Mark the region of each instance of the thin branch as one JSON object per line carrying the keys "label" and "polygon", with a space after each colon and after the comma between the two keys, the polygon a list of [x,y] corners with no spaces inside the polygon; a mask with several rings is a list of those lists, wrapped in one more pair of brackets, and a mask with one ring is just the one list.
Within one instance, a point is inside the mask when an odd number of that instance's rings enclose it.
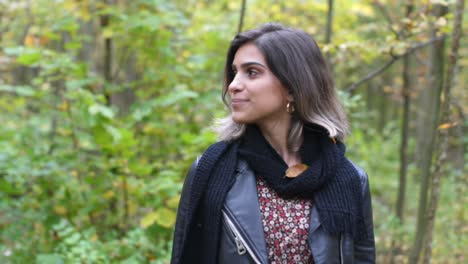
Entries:
{"label": "thin branch", "polygon": [[240,12],[240,16],[238,28],[238,33],[237,31],[238,35],[241,31],[242,32],[243,25],[245,13],[246,5],[246,0],[242,0],[242,4]]}
{"label": "thin branch", "polygon": [[385,71],[388,68],[396,61],[398,60],[398,57],[393,56],[392,59],[378,69],[368,74],[363,78],[357,82],[351,85],[345,89],[347,92],[351,92],[352,91],[362,84],[366,82]]}
{"label": "thin branch", "polygon": [[421,55],[415,52],[414,54],[414,58],[415,58],[417,63],[423,66],[428,67],[429,67],[429,63],[422,58]]}
{"label": "thin branch", "polygon": [[434,43],[434,42],[441,41],[449,37],[445,35],[440,35],[442,36],[432,38],[429,40],[425,42],[420,43],[410,47],[403,55],[411,53],[419,49],[430,45]]}
{"label": "thin branch", "polygon": [[399,39],[401,35],[401,32],[396,31],[393,27],[392,25],[394,24],[393,20],[388,12],[384,6],[378,1],[376,0],[371,3],[382,13],[382,14],[387,21],[388,23],[388,28],[396,35],[397,39]]}
{"label": "thin branch", "polygon": [[435,42],[442,40],[447,37],[445,35],[441,35],[443,36],[433,38],[426,42],[420,43],[410,47],[405,53],[398,56],[394,55],[392,55],[392,59],[386,63],[376,70],[366,75],[365,77],[345,88],[345,91],[350,92],[356,89],[357,87],[370,80],[378,75],[382,73],[392,65],[392,64],[403,56],[407,54],[409,54],[417,50],[427,46]]}
{"label": "thin branch", "polygon": [[24,44],[26,38],[31,26],[35,23],[34,18],[34,17],[32,14],[30,4],[31,6],[31,2],[32,1],[28,0],[26,10],[29,21],[27,25],[25,27],[23,31],[23,33],[21,39],[21,44]]}

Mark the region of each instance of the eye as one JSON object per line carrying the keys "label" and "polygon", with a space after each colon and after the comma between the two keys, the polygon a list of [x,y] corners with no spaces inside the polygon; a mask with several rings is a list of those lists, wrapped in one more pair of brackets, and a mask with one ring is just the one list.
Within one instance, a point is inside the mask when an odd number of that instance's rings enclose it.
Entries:
{"label": "eye", "polygon": [[254,69],[249,69],[246,71],[248,76],[250,77],[254,77],[258,75],[258,71]]}

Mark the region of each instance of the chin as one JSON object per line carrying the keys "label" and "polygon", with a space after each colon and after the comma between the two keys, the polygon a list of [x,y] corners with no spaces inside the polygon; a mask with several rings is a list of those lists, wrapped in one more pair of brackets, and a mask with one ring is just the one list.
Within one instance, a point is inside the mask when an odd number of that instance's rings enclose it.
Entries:
{"label": "chin", "polygon": [[240,124],[245,124],[249,123],[248,120],[244,117],[240,116],[232,115],[232,119],[235,123]]}

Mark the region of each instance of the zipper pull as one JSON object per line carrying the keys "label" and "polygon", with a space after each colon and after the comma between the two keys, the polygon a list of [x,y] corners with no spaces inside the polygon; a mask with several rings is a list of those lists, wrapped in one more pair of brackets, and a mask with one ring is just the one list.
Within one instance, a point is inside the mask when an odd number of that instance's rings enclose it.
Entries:
{"label": "zipper pull", "polygon": [[235,236],[235,241],[237,246],[237,250],[239,255],[242,255],[246,253],[246,249],[242,243],[241,240],[236,237]]}

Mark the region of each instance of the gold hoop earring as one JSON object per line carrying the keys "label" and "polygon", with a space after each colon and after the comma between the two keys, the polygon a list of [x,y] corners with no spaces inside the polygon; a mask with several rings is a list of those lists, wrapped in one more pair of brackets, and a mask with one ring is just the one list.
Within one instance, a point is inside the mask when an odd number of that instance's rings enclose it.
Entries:
{"label": "gold hoop earring", "polygon": [[292,102],[288,102],[286,106],[286,109],[288,113],[292,114],[295,110],[294,105],[293,106]]}

